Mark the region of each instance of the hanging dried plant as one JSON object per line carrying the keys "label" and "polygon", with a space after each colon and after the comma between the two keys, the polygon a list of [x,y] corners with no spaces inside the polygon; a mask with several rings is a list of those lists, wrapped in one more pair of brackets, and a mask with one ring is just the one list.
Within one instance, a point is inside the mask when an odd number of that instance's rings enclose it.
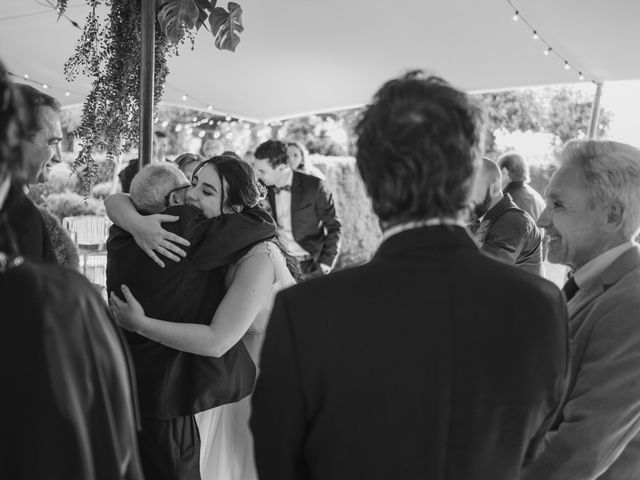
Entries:
{"label": "hanging dried plant", "polygon": [[[89,190],[97,178],[98,168],[93,156],[96,151],[104,151],[110,160],[138,145],[140,107],[141,23],[141,0],[87,0],[90,9],[74,53],[64,66],[65,75],[70,82],[80,74],[93,78],[91,89],[83,105],[82,118],[77,131],[82,147],[73,167],[81,179],[85,190]],[[196,33],[208,20],[218,48],[234,51],[239,41],[239,33],[243,31],[240,5],[233,3],[228,4],[229,11],[216,6],[216,0],[166,0],[159,5],[155,32],[154,112],[162,95],[168,70],[167,61],[168,56],[177,53],[178,46],[188,38],[193,43]],[[56,8],[61,16],[69,3],[65,0],[58,0]]]}

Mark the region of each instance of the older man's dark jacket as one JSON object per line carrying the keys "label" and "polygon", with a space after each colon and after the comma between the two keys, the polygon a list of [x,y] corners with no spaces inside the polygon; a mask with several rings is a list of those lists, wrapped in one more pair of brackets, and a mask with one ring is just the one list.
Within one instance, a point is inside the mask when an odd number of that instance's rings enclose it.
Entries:
{"label": "older man's dark jacket", "polygon": [[[276,232],[274,221],[263,209],[249,209],[239,214],[226,215],[213,219],[206,219],[199,210],[189,206],[168,208],[165,213],[180,216],[179,222],[164,224],[166,229],[191,241],[186,257],[179,262],[166,262],[165,268],[160,268],[136,245],[131,235],[117,227],[113,226],[108,240],[107,289],[119,293],[121,284],[127,284],[150,317],[175,322],[209,324],[225,293],[224,279],[227,265],[235,261],[255,243],[274,236]],[[251,393],[255,377],[255,367],[241,341],[220,358],[206,357],[175,350],[135,334],[127,334],[136,370],[142,416],[159,419],[168,419],[190,415],[223,404],[236,401]]]}
{"label": "older man's dark jacket", "polygon": [[[317,177],[294,171],[291,188],[291,217],[292,233],[295,241],[311,255],[316,262],[332,266],[338,254],[342,226],[335,209],[332,195],[325,182]],[[269,189],[268,199],[275,219],[277,220],[277,212],[275,206],[275,195],[273,189]]]}
{"label": "older man's dark jacket", "polygon": [[478,234],[482,252],[535,274],[542,276],[543,272],[542,237],[541,233],[532,217],[516,205],[507,193],[501,201],[489,210],[482,220]]}

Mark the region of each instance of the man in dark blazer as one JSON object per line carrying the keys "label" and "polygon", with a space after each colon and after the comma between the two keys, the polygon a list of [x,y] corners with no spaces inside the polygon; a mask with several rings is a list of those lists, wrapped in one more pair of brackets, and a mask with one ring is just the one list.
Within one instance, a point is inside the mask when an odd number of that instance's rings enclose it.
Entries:
{"label": "man in dark blazer", "polygon": [[415,72],[384,84],[358,125],[358,167],[385,232],[382,245],[370,263],[303,283],[279,293],[269,324],[261,360],[261,373],[254,393],[251,425],[254,435],[257,467],[260,480],[321,479],[402,479],[511,480],[518,478],[522,465],[531,459],[554,416],[564,390],[568,353],[566,314],[562,293],[551,283],[481,254],[461,223],[479,153],[481,113],[467,96],[442,80]]}
{"label": "man in dark blazer", "polygon": [[[272,237],[276,234],[275,223],[263,209],[248,209],[240,213],[208,219],[197,209],[188,205],[176,205],[164,210],[167,201],[172,206],[187,180],[176,166],[163,162],[147,166],[132,180],[131,201],[145,214],[161,213],[179,216],[178,222],[162,224],[167,230],[188,240],[190,244],[186,251],[186,257],[179,262],[168,262],[164,268],[159,267],[136,243],[131,234],[113,225],[107,244],[107,287],[109,292],[120,293],[120,286],[125,283],[151,316],[172,322],[209,324],[226,291],[224,280],[227,265],[235,261],[256,242]],[[139,391],[142,428],[139,438],[141,460],[146,478],[160,480],[199,480],[200,439],[193,414],[221,405],[237,401],[251,393],[255,377],[255,367],[243,343],[239,342],[220,358],[206,357],[176,350],[131,332],[126,332],[134,363]]]}
{"label": "man in dark blazer", "polygon": [[571,368],[568,394],[563,403],[561,416],[545,439],[543,453],[524,471],[523,480],[636,480],[640,477],[640,248],[635,240],[640,230],[640,150],[629,145],[610,141],[578,141],[568,143],[560,156],[560,168],[554,173],[546,192],[547,206],[537,222],[545,229],[549,241],[548,256],[550,262],[566,265],[574,272],[563,289],[567,297],[571,346]]}
{"label": "man in dark blazer", "polygon": [[341,231],[341,224],[336,212],[331,192],[324,181],[316,177],[292,170],[290,166],[286,143],[279,141],[270,140],[257,147],[253,167],[259,179],[268,187],[268,201],[271,212],[278,225],[278,235],[287,249],[298,259],[303,273],[308,278],[329,273],[334,266],[339,250]]}

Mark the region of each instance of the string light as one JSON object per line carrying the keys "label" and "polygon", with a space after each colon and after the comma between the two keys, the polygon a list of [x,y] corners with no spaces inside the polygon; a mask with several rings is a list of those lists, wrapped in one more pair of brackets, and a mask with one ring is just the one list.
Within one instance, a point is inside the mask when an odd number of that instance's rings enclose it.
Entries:
{"label": "string light", "polygon": [[187,101],[188,100],[188,96],[185,94],[184,95],[183,94],[181,98],[183,101]]}
{"label": "string light", "polygon": [[28,74],[24,74],[24,76],[23,76],[25,80],[28,80],[29,79],[29,75]]}
{"label": "string light", "polygon": [[213,106],[211,105],[207,105],[207,110],[211,111],[213,108]]}
{"label": "string light", "polygon": [[202,138],[205,136],[206,132],[203,130],[201,130],[198,135],[201,139]]}
{"label": "string light", "polygon": [[[519,11],[515,6],[511,0],[505,0],[510,5],[514,12],[512,19],[514,21],[522,20],[522,23],[526,25],[530,30],[534,41],[541,41],[547,46],[543,51],[544,56],[548,56],[553,53],[558,58],[562,61],[563,67],[566,71],[571,70],[571,65],[568,60],[561,55],[555,50],[551,46],[527,20]],[[580,81],[585,80],[585,76],[580,70],[578,73],[578,78]],[[593,80],[594,83],[597,83]]]}
{"label": "string light", "polygon": [[44,83],[46,84],[42,84],[42,88],[44,89],[48,89],[49,88],[48,84]]}
{"label": "string light", "polygon": [[65,91],[65,96],[69,97],[70,96],[70,92],[69,91]]}
{"label": "string light", "polygon": [[231,116],[227,115],[225,118],[225,119],[228,123],[231,119]]}

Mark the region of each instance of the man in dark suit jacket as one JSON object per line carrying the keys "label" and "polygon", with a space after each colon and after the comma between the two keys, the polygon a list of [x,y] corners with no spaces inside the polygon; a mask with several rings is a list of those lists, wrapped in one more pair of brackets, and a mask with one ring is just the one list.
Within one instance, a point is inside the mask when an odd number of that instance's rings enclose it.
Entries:
{"label": "man in dark suit jacket", "polygon": [[384,84],[358,126],[358,167],[385,232],[382,245],[370,263],[297,285],[278,294],[268,328],[253,403],[252,426],[258,472],[261,480],[320,479],[402,479],[511,480],[518,478],[522,465],[532,457],[554,416],[564,390],[568,353],[566,310],[560,291],[551,283],[481,254],[461,223],[473,174],[479,158],[480,112],[467,96],[436,77],[424,78],[416,72]]}
{"label": "man in dark suit jacket", "polygon": [[[107,241],[107,291],[119,293],[122,283],[129,287],[149,315],[174,322],[209,324],[225,293],[224,279],[227,265],[235,261],[255,243],[275,235],[275,223],[263,209],[247,209],[241,213],[206,219],[197,208],[178,204],[167,209],[163,213],[180,217],[177,222],[164,224],[165,229],[190,241],[185,258],[178,262],[168,262],[162,269],[137,245],[131,235],[114,225]],[[220,358],[206,357],[175,350],[136,334],[126,332],[135,366],[142,418],[142,430],[139,438],[142,463],[146,478],[174,480],[199,479],[199,462],[200,442],[194,414],[223,404],[237,401],[251,393],[255,376],[255,367],[243,343],[239,342]],[[173,204],[174,195],[188,181],[176,166],[166,163],[146,166],[133,180],[131,194],[134,204],[145,213],[157,213],[164,210],[165,200]]]}
{"label": "man in dark suit jacket", "polygon": [[278,225],[278,234],[286,248],[297,258],[306,277],[311,277],[329,273],[334,266],[339,250],[341,231],[341,224],[336,212],[331,192],[324,181],[316,177],[292,170],[290,166],[286,143],[279,141],[268,140],[258,147],[255,153],[254,169],[259,179],[269,187],[268,200],[272,214]]}
{"label": "man in dark suit jacket", "polygon": [[473,236],[483,252],[496,258],[540,276],[544,275],[542,247],[542,234],[532,217],[516,205],[509,194],[503,194],[501,183],[501,173],[497,165],[488,158],[483,158],[472,190],[471,199],[474,204],[474,215],[477,219],[470,227]]}

